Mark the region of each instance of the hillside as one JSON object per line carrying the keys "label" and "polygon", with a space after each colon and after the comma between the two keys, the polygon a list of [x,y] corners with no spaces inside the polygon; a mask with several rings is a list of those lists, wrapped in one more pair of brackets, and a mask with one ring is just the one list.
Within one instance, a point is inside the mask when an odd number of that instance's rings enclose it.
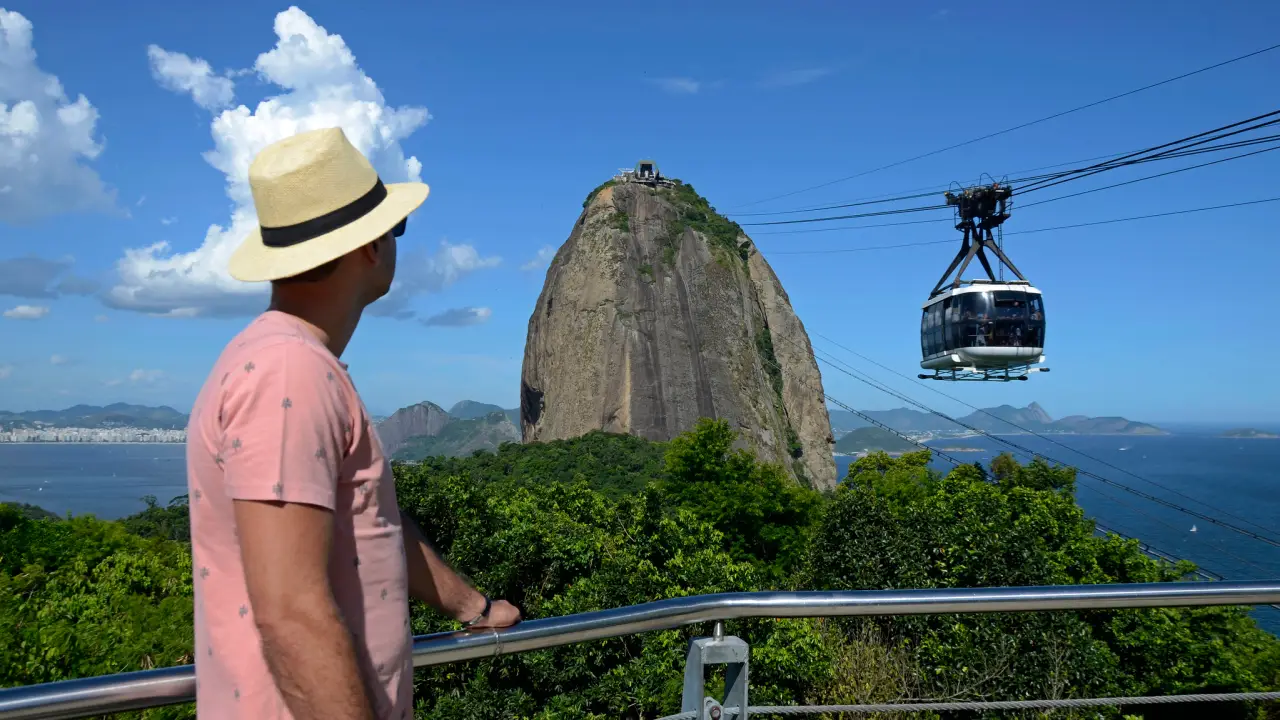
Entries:
{"label": "hillside", "polygon": [[675,180],[673,188],[609,182],[589,194],[574,227],[548,268],[544,286],[529,321],[521,381],[521,430],[525,442],[573,438],[597,429],[663,441],[690,429],[700,417],[724,419],[740,431],[739,445],[785,467],[792,476],[821,489],[835,486],[835,465],[831,453],[830,420],[823,399],[822,381],[805,331],[777,277],[742,229],[716,212],[691,186]]}
{"label": "hillside", "polygon": [[519,422],[519,408],[503,408],[497,405],[469,400],[463,400],[456,403],[448,410],[448,414],[457,419],[473,419],[480,418],[495,412],[501,413],[518,426]]}
{"label": "hillside", "polygon": [[836,452],[848,455],[879,451],[894,453],[910,452],[918,449],[918,447],[889,431],[876,427],[864,427],[852,431],[841,437],[836,443],[834,448]]}
{"label": "hillside", "polygon": [[455,419],[445,424],[436,435],[411,437],[402,442],[392,456],[393,460],[415,462],[431,456],[453,457],[468,456],[478,450],[495,450],[506,442],[520,442],[520,432],[501,409],[482,417]]}
{"label": "hillside", "polygon": [[424,401],[398,410],[390,416],[376,425],[376,431],[387,455],[393,456],[413,438],[435,436],[448,424],[453,421],[452,417],[438,405]]}
{"label": "hillside", "polygon": [[[1055,421],[1038,403],[1034,402],[1024,408],[1003,405],[973,412],[958,418],[963,423],[989,433],[1018,434],[1027,430],[1043,434],[1091,434],[1158,435],[1167,433],[1156,426],[1119,417],[1106,417],[1068,416]],[[899,432],[908,433],[959,433],[967,431],[964,427],[933,414],[904,408],[883,411],[864,411],[867,415]],[[847,411],[831,410],[831,421],[834,432],[843,432],[870,426],[867,422]]]}
{"label": "hillside", "polygon": [[66,427],[104,429],[116,427],[129,427],[151,429],[185,429],[188,419],[187,415],[167,406],[152,407],[122,403],[115,403],[106,406],[78,405],[62,410],[40,410],[20,412],[0,411],[0,429],[44,427]]}

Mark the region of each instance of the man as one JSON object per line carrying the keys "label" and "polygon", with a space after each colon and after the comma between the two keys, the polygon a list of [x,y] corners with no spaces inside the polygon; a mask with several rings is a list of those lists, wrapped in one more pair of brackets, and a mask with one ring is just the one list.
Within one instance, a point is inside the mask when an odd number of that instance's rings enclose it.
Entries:
{"label": "man", "polygon": [[520,611],[505,601],[490,601],[451,570],[397,505],[392,473],[367,412],[340,358],[366,306],[389,292],[395,270],[396,242],[410,213],[426,199],[429,187],[420,183],[384,185],[366,158],[336,128],[301,133],[265,148],[250,165],[249,180],[260,224],[230,258],[230,272],[241,281],[272,281],[271,306],[227,345],[197,398],[188,429],[187,458],[194,572],[197,715],[202,718],[295,719],[299,720],[405,718],[412,713],[412,664],[407,598],[419,598],[471,628],[505,627],[520,621]]}

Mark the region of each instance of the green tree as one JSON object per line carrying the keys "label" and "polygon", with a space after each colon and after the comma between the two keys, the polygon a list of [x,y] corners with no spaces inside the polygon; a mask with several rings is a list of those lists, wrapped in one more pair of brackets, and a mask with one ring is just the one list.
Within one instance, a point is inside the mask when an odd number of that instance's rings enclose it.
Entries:
{"label": "green tree", "polygon": [[686,510],[709,523],[721,533],[725,547],[736,559],[753,562],[774,585],[785,584],[804,557],[811,532],[821,511],[823,499],[821,494],[795,482],[778,465],[758,462],[753,453],[744,449],[732,449],[738,437],[726,421],[703,419],[690,431],[672,440],[666,452],[665,475],[659,483],[659,490],[668,505]]}
{"label": "green tree", "polygon": [[[398,472],[397,489],[404,510],[422,521],[449,560],[487,592],[515,600],[531,618],[592,611],[693,594],[758,589],[762,580],[756,566],[727,555],[720,532],[685,509],[667,510],[654,493],[644,492],[615,502],[582,481],[511,488],[498,483],[480,487],[454,476],[439,476],[424,468],[404,467]],[[418,674],[418,696],[423,698],[423,718],[485,717],[652,717],[678,708],[686,643],[695,629],[648,633],[486,661],[426,669]],[[826,666],[816,624],[805,620],[740,623],[730,629],[747,636],[760,653],[753,657],[753,692],[758,699],[784,701],[800,696]],[[456,628],[455,624],[415,605],[414,630],[422,632]]]}
{"label": "green tree", "polygon": [[29,519],[12,507],[0,506],[0,686],[24,685],[191,662],[192,642],[191,559],[186,545],[165,540],[141,538],[126,531],[122,524],[83,517],[65,520]]}
{"label": "green tree", "polygon": [[[1163,581],[1186,578],[1192,565],[1171,566],[1145,557],[1136,542],[1098,536],[1073,499],[1074,472],[1037,461],[1022,467],[1007,456],[992,464],[993,484],[974,466],[960,466],[941,480],[927,470],[927,452],[902,457],[869,456],[852,465],[848,481],[835,492],[811,547],[806,582],[812,587],[839,589],[979,587]],[[1242,608],[1173,608],[1148,610],[922,616],[842,624],[851,638],[873,623],[894,647],[909,648],[927,693],[936,696],[985,697],[1053,697],[1256,690],[1274,682],[1276,639],[1259,630]]]}

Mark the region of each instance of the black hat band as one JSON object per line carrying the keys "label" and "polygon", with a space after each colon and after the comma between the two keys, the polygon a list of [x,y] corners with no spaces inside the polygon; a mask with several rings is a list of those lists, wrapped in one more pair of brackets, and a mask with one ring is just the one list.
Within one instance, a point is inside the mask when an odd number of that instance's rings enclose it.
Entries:
{"label": "black hat band", "polygon": [[259,226],[263,243],[267,247],[280,248],[292,246],[337,230],[372,212],[387,197],[388,191],[379,177],[373,187],[363,196],[344,206],[320,216],[293,225],[278,227]]}

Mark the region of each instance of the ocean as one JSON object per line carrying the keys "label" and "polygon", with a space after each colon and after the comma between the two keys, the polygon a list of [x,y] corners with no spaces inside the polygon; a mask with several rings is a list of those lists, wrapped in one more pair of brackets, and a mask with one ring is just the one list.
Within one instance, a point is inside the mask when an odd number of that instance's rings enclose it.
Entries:
{"label": "ocean", "polygon": [[[1058,461],[1071,464],[1149,494],[1272,537],[1280,537],[1280,440],[1242,440],[1219,438],[1203,431],[1160,436],[1053,436],[1058,445],[1034,436],[1007,436],[1007,440]],[[161,504],[186,493],[183,444],[0,444],[0,501],[32,503],[59,514],[92,514],[105,519],[119,518],[144,508],[143,495],[154,495]],[[1206,570],[1231,580],[1280,579],[1280,549],[1081,475],[1078,482],[1077,499],[1088,515],[1165,553],[1196,562]],[[932,444],[963,462],[989,462],[999,451],[996,441],[981,437],[938,441]],[[1271,632],[1280,633],[1280,611],[1264,607],[1256,615]],[[841,478],[854,458],[836,457]],[[945,471],[951,464],[935,457],[935,467]]]}

